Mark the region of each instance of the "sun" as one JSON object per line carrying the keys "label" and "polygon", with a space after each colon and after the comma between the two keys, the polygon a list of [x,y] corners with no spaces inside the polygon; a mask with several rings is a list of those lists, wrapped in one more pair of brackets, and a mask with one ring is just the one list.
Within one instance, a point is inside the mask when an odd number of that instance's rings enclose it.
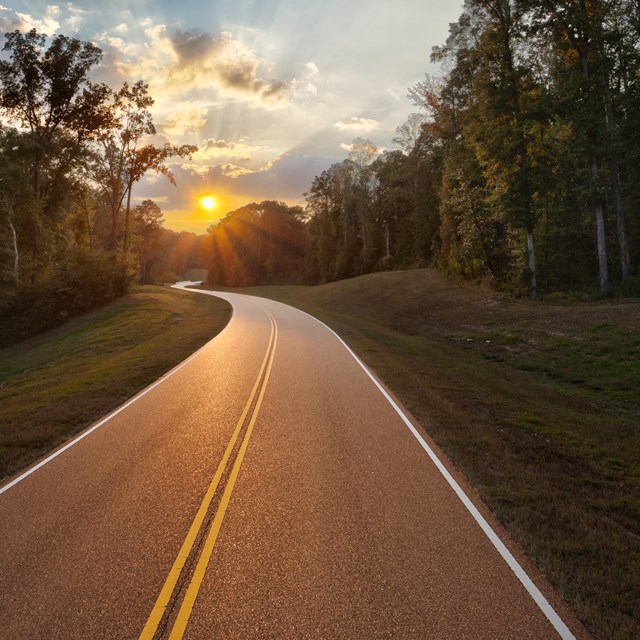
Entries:
{"label": "sun", "polygon": [[204,209],[208,210],[212,210],[215,208],[216,204],[214,197],[210,195],[206,195],[199,198],[199,203]]}

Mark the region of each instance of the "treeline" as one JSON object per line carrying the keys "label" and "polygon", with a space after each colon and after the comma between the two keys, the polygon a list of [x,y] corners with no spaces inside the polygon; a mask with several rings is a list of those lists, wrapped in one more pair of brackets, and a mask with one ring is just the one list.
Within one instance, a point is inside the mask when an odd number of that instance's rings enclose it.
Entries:
{"label": "treeline", "polygon": [[155,265],[151,250],[163,241],[171,244],[170,233],[162,229],[162,214],[150,200],[134,208],[131,203],[133,186],[151,169],[174,181],[165,163],[172,156],[187,157],[196,147],[148,144],[146,140],[156,130],[149,110],[154,103],[144,82],[126,83],[118,89],[90,81],[90,73],[103,57],[96,45],[59,34],[47,44],[47,37],[33,30],[27,33],[16,31],[5,34],[4,59],[0,61],[0,112],[8,124],[0,126],[0,342],[16,340],[125,293],[131,280],[147,281],[161,269],[172,270],[172,265]]}
{"label": "treeline", "polygon": [[355,140],[349,158],[317,176],[307,195],[307,225],[311,246],[311,281],[335,280],[378,269],[433,264],[448,272],[475,278],[488,277],[523,293],[596,287],[605,295],[615,287],[629,290],[640,258],[640,83],[640,3],[634,0],[514,0],[466,0],[461,17],[451,28],[447,44],[433,49],[432,60],[442,63],[445,74],[439,78],[427,77],[410,90],[410,96],[420,111],[398,129],[397,150],[378,155],[375,146],[366,140]]}
{"label": "treeline", "polygon": [[301,207],[291,207],[281,202],[265,201],[249,204],[231,212],[209,228],[208,236],[202,248],[203,263],[208,266],[208,283],[234,287],[243,287],[263,284],[302,283],[311,281],[308,271],[308,250],[309,244],[304,212]]}

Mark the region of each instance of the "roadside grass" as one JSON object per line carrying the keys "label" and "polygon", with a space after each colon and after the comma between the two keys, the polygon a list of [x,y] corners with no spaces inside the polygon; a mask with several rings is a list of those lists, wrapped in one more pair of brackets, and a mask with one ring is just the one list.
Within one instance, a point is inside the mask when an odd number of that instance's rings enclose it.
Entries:
{"label": "roadside grass", "polygon": [[631,640],[640,637],[640,301],[565,304],[518,301],[477,286],[454,282],[431,270],[382,273],[316,287],[259,287],[241,291],[279,300],[308,311],[334,328],[390,387],[466,477],[529,557],[541,568],[597,639]]}
{"label": "roadside grass", "polygon": [[48,332],[0,350],[0,479],[26,466],[116,407],[191,354],[220,331],[227,323],[231,314],[230,306],[220,299],[175,291],[169,288],[145,286],[105,307],[84,315]]}

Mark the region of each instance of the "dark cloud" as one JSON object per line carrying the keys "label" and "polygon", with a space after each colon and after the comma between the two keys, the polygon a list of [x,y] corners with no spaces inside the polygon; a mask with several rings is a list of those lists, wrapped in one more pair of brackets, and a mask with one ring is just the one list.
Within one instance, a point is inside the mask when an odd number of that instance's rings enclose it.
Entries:
{"label": "dark cloud", "polygon": [[227,142],[223,140],[219,140],[209,139],[204,146],[205,149],[212,149],[216,148],[223,149],[234,149],[236,146],[236,144],[232,142]]}
{"label": "dark cloud", "polygon": [[289,84],[279,81],[273,80],[270,84],[266,85],[262,90],[262,95],[264,99],[268,102],[277,102],[281,100],[286,94],[289,88]]}
{"label": "dark cloud", "polygon": [[245,58],[237,58],[217,61],[216,68],[220,82],[226,87],[254,93],[258,93],[263,86],[263,82],[257,78],[257,66],[255,62]]}
{"label": "dark cloud", "polygon": [[257,96],[266,103],[275,104],[284,98],[289,87],[287,83],[277,80],[264,80],[258,76],[259,59],[241,42],[228,37],[216,39],[212,34],[195,31],[178,31],[173,36],[169,36],[171,44],[179,60],[169,72],[173,80],[185,82],[191,86],[204,85],[213,80],[222,88]]}
{"label": "dark cloud", "polygon": [[224,39],[217,40],[210,34],[191,31],[189,32],[177,31],[171,38],[172,45],[182,64],[187,63],[191,64],[201,61],[217,51],[221,50],[224,45]]}

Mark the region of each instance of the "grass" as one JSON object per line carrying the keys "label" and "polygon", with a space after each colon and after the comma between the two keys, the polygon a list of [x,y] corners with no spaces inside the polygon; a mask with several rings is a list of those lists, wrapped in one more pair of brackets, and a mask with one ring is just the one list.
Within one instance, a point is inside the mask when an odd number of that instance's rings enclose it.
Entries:
{"label": "grass", "polygon": [[58,328],[12,346],[0,349],[0,478],[20,470],[126,400],[188,356],[222,329],[230,319],[229,304],[213,297],[184,293],[161,287],[141,287],[136,292],[101,309],[84,315]]}
{"label": "grass", "polygon": [[477,286],[452,282],[433,270],[376,274],[316,287],[260,287],[244,291],[286,302],[314,314],[336,329],[397,395],[474,486],[513,537],[555,585],[597,639],[630,640],[640,637],[640,316],[640,302],[565,303],[517,301]]}

